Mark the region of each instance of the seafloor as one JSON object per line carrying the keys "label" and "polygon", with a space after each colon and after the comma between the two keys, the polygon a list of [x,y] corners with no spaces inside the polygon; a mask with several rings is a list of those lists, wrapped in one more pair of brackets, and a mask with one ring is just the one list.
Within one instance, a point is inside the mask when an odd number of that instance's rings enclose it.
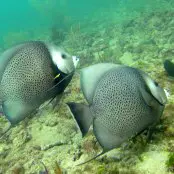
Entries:
{"label": "seafloor", "polygon": [[[72,27],[66,37],[57,32],[57,38],[54,36],[54,42],[59,43],[71,53],[81,57],[80,64],[71,83],[67,88],[61,101],[54,110],[51,104],[47,105],[41,109],[39,109],[37,114],[28,118],[12,129],[0,140],[0,173],[5,174],[23,174],[21,173],[31,174],[44,173],[44,164],[50,174],[54,173],[59,174],[63,173],[74,174],[168,174],[174,172],[174,114],[173,110],[174,106],[174,81],[168,77],[163,67],[163,61],[166,59],[174,59],[174,12],[168,11],[162,11],[138,16],[121,24],[111,22],[104,25],[104,21],[98,21],[94,19],[88,26],[95,26],[90,28],[85,25],[79,25]],[[150,143],[146,143],[146,136],[142,135],[138,137],[133,141],[127,142],[120,148],[116,149],[97,159],[91,162],[81,166],[76,165],[96,155],[101,150],[94,137],[91,130],[87,136],[82,139],[81,134],[77,128],[65,103],[70,101],[81,102],[85,102],[79,86],[79,68],[99,62],[111,62],[125,64],[142,69],[154,78],[163,87],[169,91],[170,95],[164,113],[158,126]],[[2,116],[0,118],[0,131],[4,130],[8,124],[7,120]]]}

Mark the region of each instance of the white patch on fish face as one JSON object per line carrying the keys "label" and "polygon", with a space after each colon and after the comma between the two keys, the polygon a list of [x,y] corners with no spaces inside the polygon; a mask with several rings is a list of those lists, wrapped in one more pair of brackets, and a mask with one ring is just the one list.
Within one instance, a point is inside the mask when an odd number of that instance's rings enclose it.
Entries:
{"label": "white patch on fish face", "polygon": [[75,68],[76,68],[79,61],[79,58],[75,57],[77,56],[72,56],[73,61]]}
{"label": "white patch on fish face", "polygon": [[164,90],[164,91],[168,100],[169,96],[170,98],[170,94],[169,90],[165,89]]}
{"label": "white patch on fish face", "polygon": [[68,54],[65,52],[61,50],[60,49],[53,46],[49,47],[50,52],[52,57],[52,59],[54,63],[58,68],[60,71],[66,74],[68,74],[72,73],[75,69],[78,63],[79,59],[75,56],[73,56],[73,57]]}

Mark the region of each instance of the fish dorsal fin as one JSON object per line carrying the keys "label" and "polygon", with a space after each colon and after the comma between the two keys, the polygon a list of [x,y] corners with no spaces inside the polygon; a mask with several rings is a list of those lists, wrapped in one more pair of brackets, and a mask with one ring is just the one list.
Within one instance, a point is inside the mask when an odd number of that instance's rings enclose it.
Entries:
{"label": "fish dorsal fin", "polygon": [[93,103],[92,102],[93,97],[94,93],[95,90],[97,85],[101,78],[105,73],[113,68],[118,67],[123,65],[119,65],[110,63],[99,63],[101,64],[96,64],[85,68],[81,70],[80,78],[81,88],[85,97],[89,104]]}

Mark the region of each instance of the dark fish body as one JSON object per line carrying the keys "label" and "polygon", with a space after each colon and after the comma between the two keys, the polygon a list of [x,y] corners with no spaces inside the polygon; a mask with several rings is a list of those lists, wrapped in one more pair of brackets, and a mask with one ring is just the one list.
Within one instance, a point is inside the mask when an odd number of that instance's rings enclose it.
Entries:
{"label": "dark fish body", "polygon": [[164,68],[168,74],[170,76],[174,77],[174,63],[173,63],[169,60],[165,60],[164,63]]}
{"label": "dark fish body", "polygon": [[[143,72],[134,68],[129,67],[125,66],[110,64],[97,64],[85,69],[81,74],[81,86],[83,93],[89,104],[89,106],[81,104],[71,103],[67,103],[83,135],[87,133],[89,128],[92,123],[93,125],[93,130],[96,137],[103,150],[102,154],[114,148],[118,147],[125,141],[133,137],[144,130],[154,126],[159,120],[162,114],[166,101],[166,97],[163,89],[158,86],[152,79]],[[93,71],[95,71],[95,76],[93,72]]]}
{"label": "dark fish body", "polygon": [[[19,122],[23,119],[30,114],[44,102],[55,97],[59,94],[63,92],[66,87],[71,80],[74,71],[68,74],[62,72],[53,61],[52,55],[49,47],[44,42],[38,41],[31,41],[17,46],[10,49],[0,56],[0,98],[2,106],[3,111],[8,120],[13,124],[15,124]],[[59,78],[55,78],[57,74],[59,74]]]}

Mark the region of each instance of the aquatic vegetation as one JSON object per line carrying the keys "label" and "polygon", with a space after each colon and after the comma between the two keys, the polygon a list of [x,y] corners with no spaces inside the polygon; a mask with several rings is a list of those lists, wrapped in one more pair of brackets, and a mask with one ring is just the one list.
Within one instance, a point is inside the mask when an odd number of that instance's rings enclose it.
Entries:
{"label": "aquatic vegetation", "polygon": [[25,171],[23,167],[21,166],[16,166],[18,167],[14,167],[11,172],[13,173],[11,174],[25,174]]}
{"label": "aquatic vegetation", "polygon": [[[63,172],[59,165],[57,161],[55,161],[55,163],[53,167],[52,166],[54,173],[55,174],[63,174]],[[44,170],[40,170],[39,173],[40,174],[50,174],[51,173],[43,162],[41,162],[44,168]]]}
{"label": "aquatic vegetation", "polygon": [[84,153],[88,153],[89,154],[99,150],[99,148],[96,140],[92,135],[87,138],[89,139],[84,140],[82,144],[82,148],[84,152]]}
{"label": "aquatic vegetation", "polygon": [[59,165],[57,161],[56,160],[54,167],[54,173],[57,174],[63,174],[62,170]]}
{"label": "aquatic vegetation", "polygon": [[173,153],[169,154],[169,155],[168,159],[166,163],[167,167],[170,172],[174,172],[174,153]]}
{"label": "aquatic vegetation", "polygon": [[71,45],[71,50],[73,49],[74,51],[78,51],[83,49],[85,45],[86,41],[87,42],[84,37],[82,30],[81,32],[81,27],[80,23],[76,25],[72,25],[66,37],[66,43],[69,45]]}
{"label": "aquatic vegetation", "polygon": [[51,29],[51,31],[50,38],[53,43],[57,45],[60,45],[65,39],[65,32],[61,29],[60,29],[55,26],[54,25]]}

